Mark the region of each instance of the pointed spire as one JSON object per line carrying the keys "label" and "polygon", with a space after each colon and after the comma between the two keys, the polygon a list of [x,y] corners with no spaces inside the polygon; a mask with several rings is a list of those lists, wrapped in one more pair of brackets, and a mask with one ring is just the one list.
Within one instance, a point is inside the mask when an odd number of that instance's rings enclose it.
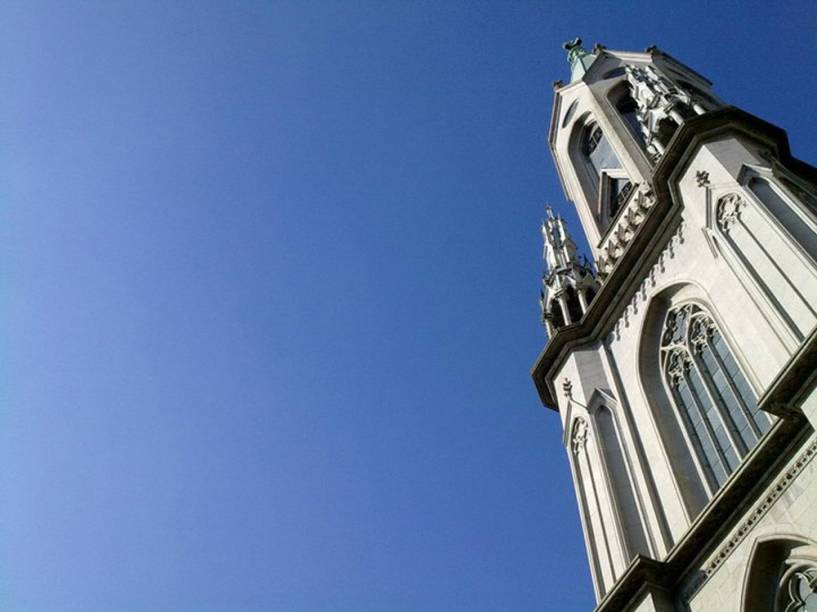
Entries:
{"label": "pointed spire", "polygon": [[578,36],[572,40],[568,41],[563,44],[563,48],[567,51],[567,59],[571,69],[571,82],[575,82],[581,79],[596,59],[596,55],[581,47],[582,40]]}
{"label": "pointed spire", "polygon": [[550,335],[565,324],[578,323],[598,286],[598,282],[586,261],[580,261],[575,244],[569,234],[564,220],[560,214],[554,212],[551,206],[546,205],[541,227],[544,245],[543,257],[545,261],[546,271],[542,278],[542,289],[540,293],[540,304],[542,312],[542,321]]}
{"label": "pointed spire", "polygon": [[570,237],[563,219],[559,214],[555,214],[551,206],[546,204],[546,219],[542,221],[541,229],[544,245],[543,257],[545,260],[548,272],[577,263],[576,258],[576,246]]}

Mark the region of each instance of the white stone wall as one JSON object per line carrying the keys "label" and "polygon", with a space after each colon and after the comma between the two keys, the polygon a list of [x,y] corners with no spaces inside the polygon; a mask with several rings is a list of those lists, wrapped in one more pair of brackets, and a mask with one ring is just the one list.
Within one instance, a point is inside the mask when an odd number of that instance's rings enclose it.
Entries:
{"label": "white stone wall", "polygon": [[[628,545],[634,525],[641,525],[648,549],[642,552],[660,560],[680,540],[709,497],[702,484],[701,472],[672,406],[644,381],[652,374],[652,385],[660,384],[657,359],[658,328],[669,305],[693,300],[711,313],[759,398],[798,347],[779,319],[771,315],[768,302],[743,278],[718,241],[713,208],[720,193],[746,190],[740,179],[744,172],[770,170],[769,163],[760,158],[754,143],[734,137],[703,145],[678,178],[678,194],[684,205],[680,220],[664,245],[655,251],[643,278],[636,278],[627,302],[608,325],[609,331],[601,342],[574,349],[555,378],[557,391],[566,382],[569,389],[557,399],[566,433],[565,444],[570,451],[569,429],[579,416],[588,422],[588,436],[594,441],[600,434],[593,407],[601,402],[610,407],[615,414],[628,482],[610,483],[610,470],[598,448],[609,441],[593,442],[595,449],[591,467],[595,483],[594,492],[578,491],[582,507],[596,506],[593,516],[585,516],[585,533],[599,595],[603,595],[623,572],[635,551]],[[805,294],[817,297],[817,285],[806,265],[789,267]],[[630,486],[635,504],[626,510],[617,505],[614,488]],[[706,172],[709,179],[699,186],[699,173]],[[767,277],[768,289],[779,290]],[[580,476],[578,466],[573,466],[574,474]]]}

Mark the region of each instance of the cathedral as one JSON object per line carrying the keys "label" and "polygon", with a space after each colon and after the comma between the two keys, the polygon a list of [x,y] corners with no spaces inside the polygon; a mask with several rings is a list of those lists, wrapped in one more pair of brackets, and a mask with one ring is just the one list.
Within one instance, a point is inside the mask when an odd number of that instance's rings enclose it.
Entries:
{"label": "cathedral", "polygon": [[564,220],[548,208],[542,227],[546,270],[541,295],[542,319],[549,339],[530,372],[542,403],[558,414],[574,483],[598,612],[641,611],[817,612],[817,224],[817,169],[791,156],[785,131],[721,100],[705,77],[654,46],[642,52],[616,51],[597,45],[588,51],[578,39],[565,44],[570,68],[570,82],[557,81],[548,139],[566,198],[574,204],[594,260],[579,257]]}

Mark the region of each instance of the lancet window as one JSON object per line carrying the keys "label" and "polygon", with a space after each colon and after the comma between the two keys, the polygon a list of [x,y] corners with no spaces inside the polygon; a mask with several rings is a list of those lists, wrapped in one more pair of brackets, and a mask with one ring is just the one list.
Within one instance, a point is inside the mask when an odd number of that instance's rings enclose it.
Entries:
{"label": "lancet window", "polygon": [[712,317],[696,304],[687,303],[670,310],[665,319],[661,342],[661,364],[665,382],[702,468],[709,488],[713,492],[723,484],[742,459],[755,445],[770,426],[769,418],[759,410],[755,395]]}
{"label": "lancet window", "polygon": [[617,169],[621,167],[620,163],[613,148],[600,127],[595,123],[591,123],[585,130],[585,135],[582,149],[597,180],[601,177],[602,171],[610,169]]}
{"label": "lancet window", "polygon": [[599,125],[591,122],[585,129],[583,136],[581,149],[593,184],[602,198],[600,214],[600,219],[604,225],[617,214],[632,192],[632,184],[624,172],[614,149]]}

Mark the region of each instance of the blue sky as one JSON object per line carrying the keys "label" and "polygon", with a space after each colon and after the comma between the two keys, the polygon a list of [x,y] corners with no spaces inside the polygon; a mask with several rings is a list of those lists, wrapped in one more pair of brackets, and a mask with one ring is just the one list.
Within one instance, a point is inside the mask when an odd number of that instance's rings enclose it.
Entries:
{"label": "blue sky", "polygon": [[18,611],[194,611],[589,610],[592,593],[558,417],[540,406],[527,372],[544,342],[537,304],[541,248],[538,225],[546,201],[564,213],[578,232],[575,215],[564,202],[545,142],[554,80],[568,77],[561,42],[576,35],[614,48],[640,50],[653,42],[712,79],[721,97],[789,130],[794,154],[816,163],[817,7],[813,2],[564,3],[478,2],[327,2],[7,3],[0,9],[0,364],[0,608]]}

